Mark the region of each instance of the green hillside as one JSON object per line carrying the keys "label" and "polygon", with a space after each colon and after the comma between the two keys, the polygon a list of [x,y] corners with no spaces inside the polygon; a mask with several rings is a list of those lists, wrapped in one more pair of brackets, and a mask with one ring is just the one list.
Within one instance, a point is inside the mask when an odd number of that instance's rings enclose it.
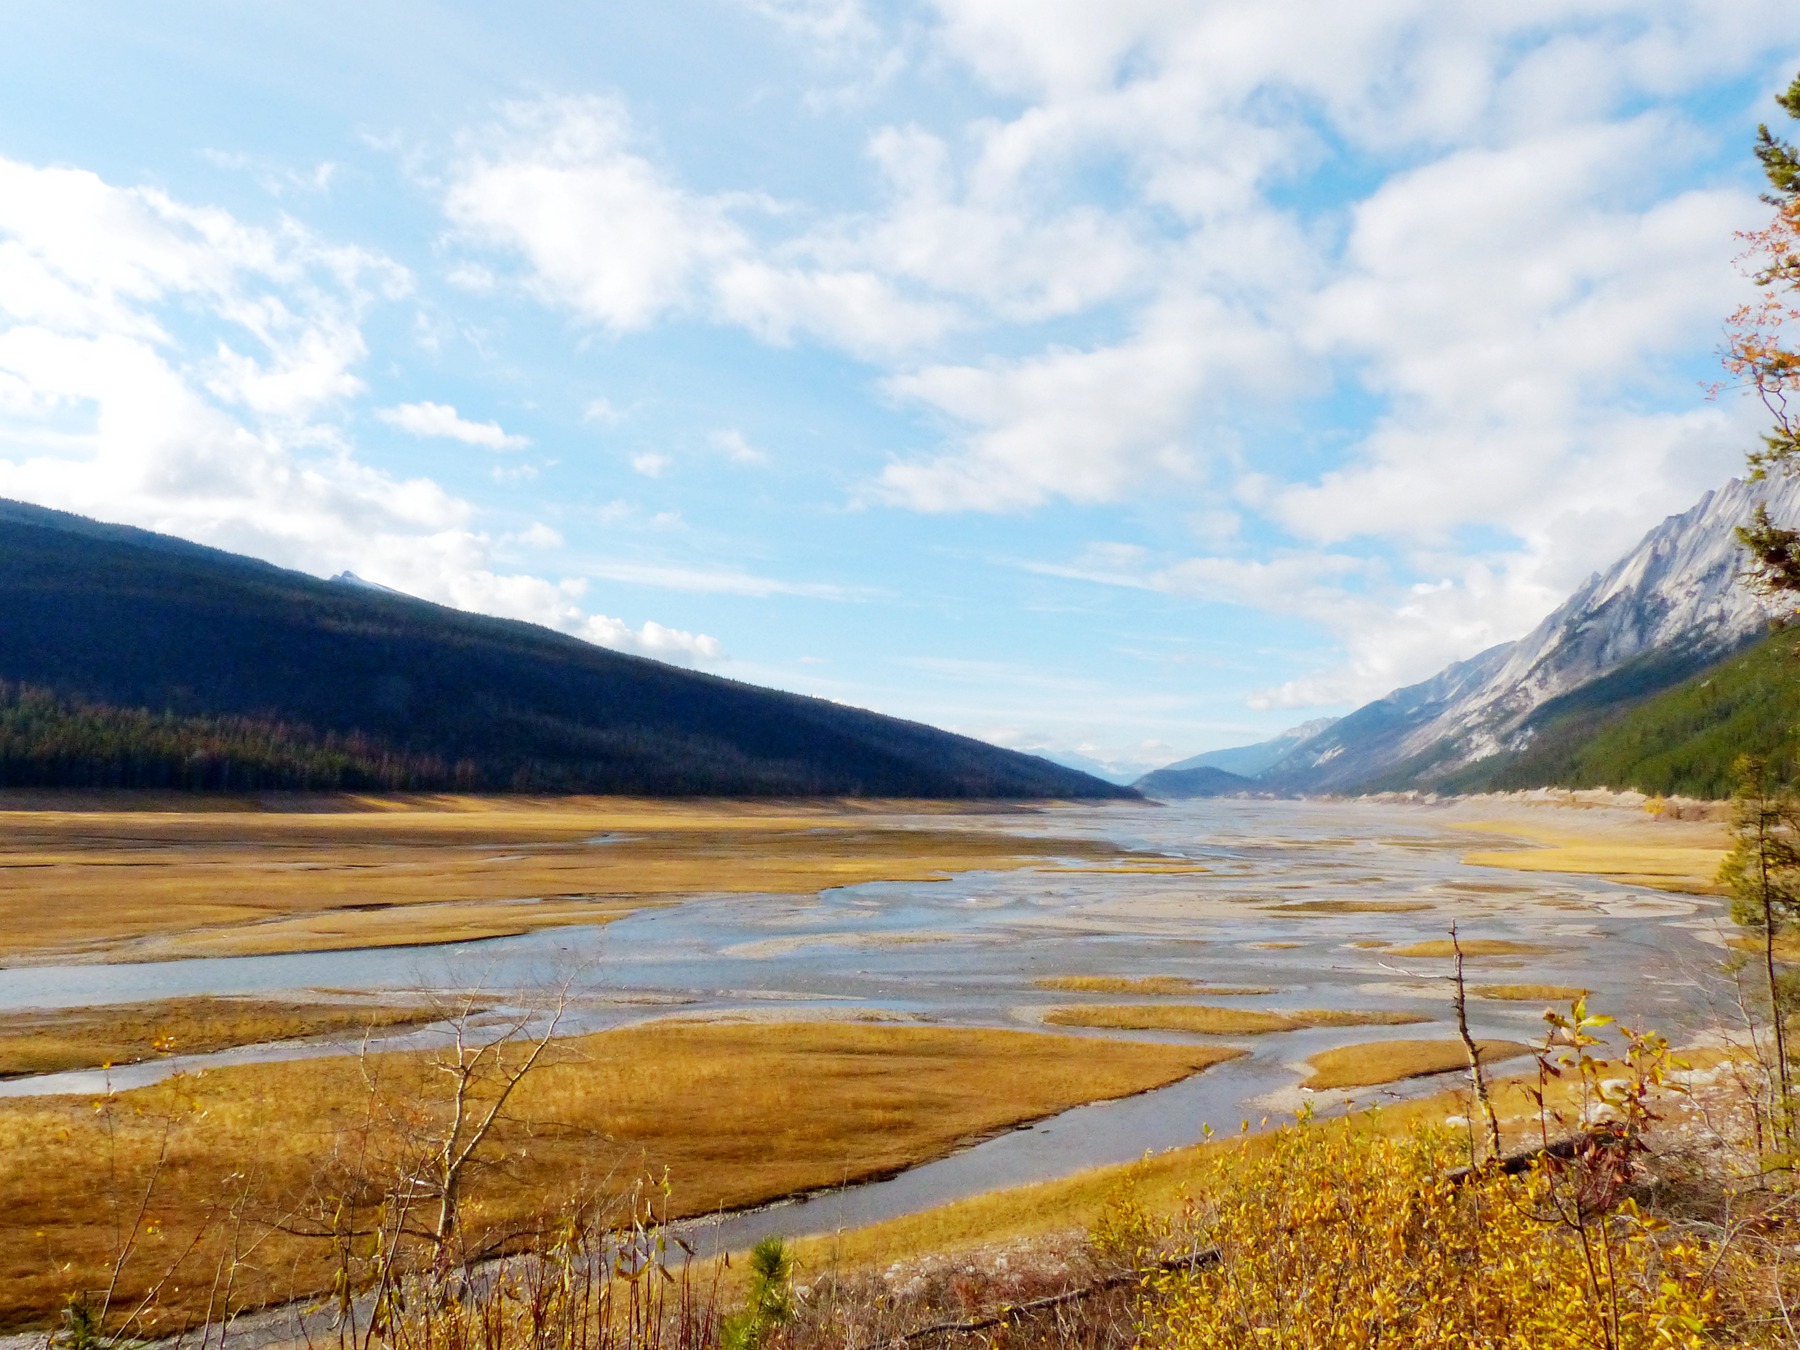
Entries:
{"label": "green hillside", "polygon": [[1732,762],[1743,752],[1762,754],[1783,778],[1793,779],[1800,742],[1800,634],[1791,629],[1772,634],[1656,693],[1631,697],[1634,675],[1629,667],[1608,678],[1618,687],[1600,691],[1598,682],[1545,705],[1532,719],[1535,736],[1525,751],[1473,764],[1443,786],[1452,791],[1508,790],[1546,786],[1601,787],[1717,799],[1730,795]]}

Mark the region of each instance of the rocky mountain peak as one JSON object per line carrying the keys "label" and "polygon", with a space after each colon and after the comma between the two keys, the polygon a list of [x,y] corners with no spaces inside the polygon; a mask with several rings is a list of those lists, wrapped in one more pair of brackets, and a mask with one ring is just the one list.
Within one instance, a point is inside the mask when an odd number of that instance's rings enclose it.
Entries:
{"label": "rocky mountain peak", "polygon": [[1778,522],[1800,522],[1800,477],[1776,482],[1732,481],[1649,531],[1637,546],[1604,572],[1596,574],[1526,636],[1451,665],[1430,680],[1402,688],[1356,711],[1290,750],[1262,775],[1269,783],[1298,791],[1345,791],[1404,776],[1426,784],[1478,759],[1523,745],[1531,738],[1530,716],[1546,703],[1635,662],[1657,657],[1670,682],[1763,632],[1770,616],[1764,602],[1738,579],[1745,559],[1734,532],[1762,502]]}

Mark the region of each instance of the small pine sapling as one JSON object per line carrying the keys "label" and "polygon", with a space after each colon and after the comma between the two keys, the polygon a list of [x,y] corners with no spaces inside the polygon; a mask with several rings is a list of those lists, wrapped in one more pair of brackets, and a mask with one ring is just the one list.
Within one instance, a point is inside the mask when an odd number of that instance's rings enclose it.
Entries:
{"label": "small pine sapling", "polygon": [[772,1331],[788,1322],[792,1316],[792,1256],[784,1239],[770,1235],[757,1242],[750,1253],[748,1281],[744,1311],[726,1320],[722,1337],[722,1350],[756,1350],[763,1345]]}

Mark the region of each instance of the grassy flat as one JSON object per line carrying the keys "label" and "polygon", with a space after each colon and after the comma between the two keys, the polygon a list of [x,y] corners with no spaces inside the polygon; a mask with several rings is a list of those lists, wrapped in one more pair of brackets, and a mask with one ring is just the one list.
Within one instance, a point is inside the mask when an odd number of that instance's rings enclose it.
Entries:
{"label": "grassy flat", "polygon": [[1041,978],[1034,981],[1036,987],[1052,991],[1149,995],[1199,995],[1203,996],[1264,995],[1275,991],[1266,987],[1206,985],[1190,979],[1173,977],[1060,976]]}
{"label": "grassy flat", "polygon": [[1592,991],[1579,987],[1545,984],[1496,984],[1472,986],[1470,992],[1481,998],[1502,1001],[1568,1003],[1587,995]]}
{"label": "grassy flat", "polygon": [[0,908],[6,915],[0,957],[65,953],[133,960],[277,953],[436,943],[521,934],[547,927],[608,922],[645,906],[723,892],[800,894],[874,880],[927,880],[966,870],[1020,868],[1055,858],[1119,860],[1119,850],[1097,841],[1016,836],[975,813],[916,804],[655,802],[599,798],[320,798],[313,810],[179,809],[141,809],[0,811]]}
{"label": "grassy flat", "polygon": [[[1303,1086],[1316,1090],[1366,1087],[1468,1067],[1467,1052],[1460,1039],[1435,1040],[1391,1040],[1339,1047],[1318,1053],[1306,1061],[1312,1072]],[[1484,1064],[1529,1053],[1529,1046],[1506,1040],[1478,1040]]]}
{"label": "grassy flat", "polygon": [[1462,858],[1467,865],[1531,872],[1557,872],[1601,876],[1626,884],[1684,893],[1717,894],[1716,874],[1728,843],[1721,828],[1709,823],[1618,819],[1592,813],[1584,820],[1578,811],[1562,811],[1549,818],[1460,822],[1458,828],[1526,837],[1539,847],[1472,851]]}
{"label": "grassy flat", "polygon": [[167,1054],[202,1054],[251,1044],[418,1025],[437,1019],[441,1014],[423,1006],[400,1007],[197,997],[145,1003],[0,1014],[0,1078],[136,1063]]}
{"label": "grassy flat", "polygon": [[1125,1030],[1156,1030],[1225,1035],[1248,1035],[1282,1032],[1315,1027],[1370,1025],[1405,1025],[1431,1020],[1414,1014],[1381,1010],[1324,1010],[1272,1011],[1192,1005],[1123,1005],[1091,1004],[1054,1008],[1044,1019],[1054,1025]]}
{"label": "grassy flat", "polygon": [[[1774,955],[1778,961],[1790,963],[1800,962],[1800,936],[1790,933],[1778,933],[1774,943]],[[1765,947],[1764,937],[1753,933],[1733,935],[1725,939],[1727,946],[1738,951],[1761,953]]]}
{"label": "grassy flat", "polygon": [[[1460,944],[1463,954],[1469,958],[1547,955],[1557,950],[1549,945],[1501,939],[1463,939]],[[1455,955],[1455,945],[1448,939],[1433,939],[1391,949],[1389,955],[1405,958],[1449,958]]]}
{"label": "grassy flat", "polygon": [[[1009,1031],[819,1023],[720,1025],[665,1022],[557,1042],[555,1056],[516,1092],[496,1144],[507,1165],[475,1176],[465,1210],[481,1227],[509,1231],[591,1194],[616,1194],[636,1178],[669,1175],[671,1216],[692,1215],[883,1175],[947,1153],[969,1141],[1088,1101],[1123,1096],[1170,1083],[1237,1053],[1217,1047],[1110,1041]],[[49,1323],[71,1289],[104,1287],[114,1246],[115,1205],[131,1212],[155,1175],[147,1216],[155,1228],[125,1269],[121,1290],[126,1299],[141,1293],[167,1263],[177,1262],[188,1311],[202,1303],[230,1226],[203,1230],[192,1254],[179,1261],[206,1214],[248,1190],[249,1213],[264,1218],[291,1214],[327,1165],[357,1175],[367,1160],[388,1156],[444,1114],[443,1076],[425,1051],[369,1056],[372,1094],[356,1058],[340,1057],[228,1068],[119,1095],[106,1113],[84,1098],[0,1101],[0,1330]],[[327,1287],[331,1244],[252,1226],[259,1254],[238,1295],[253,1302],[292,1297]],[[158,1175],[154,1161],[167,1142],[167,1161]]]}

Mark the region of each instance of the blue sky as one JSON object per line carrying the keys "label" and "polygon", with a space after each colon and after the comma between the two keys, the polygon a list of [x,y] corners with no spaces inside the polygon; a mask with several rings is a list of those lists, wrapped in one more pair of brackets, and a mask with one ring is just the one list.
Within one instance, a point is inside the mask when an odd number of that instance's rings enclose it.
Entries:
{"label": "blue sky", "polygon": [[1758,420],[1739,397],[1706,398],[1724,317],[1742,294],[1732,233],[1762,218],[1748,139],[1800,62],[1800,11],[1787,0],[1563,0],[1539,4],[1004,0],[611,0],[605,4],[102,3],[11,0],[0,77],[0,494],[151,527],[326,575],[345,570],[439,601],[543,622],[623,648],[1134,771],[1347,708],[1528,628],[1589,573],[1737,470]]}

